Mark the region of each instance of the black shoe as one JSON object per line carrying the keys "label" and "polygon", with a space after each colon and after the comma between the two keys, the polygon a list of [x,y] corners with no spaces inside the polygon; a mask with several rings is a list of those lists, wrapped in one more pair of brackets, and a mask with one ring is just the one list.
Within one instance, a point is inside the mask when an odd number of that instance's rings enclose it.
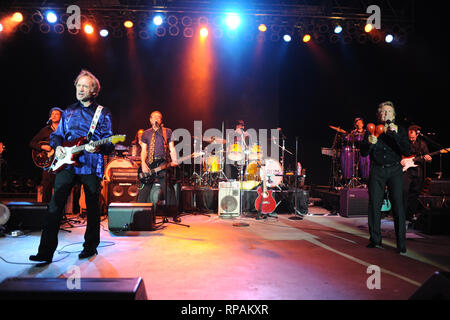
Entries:
{"label": "black shoe", "polygon": [[365,247],[370,248],[374,248],[383,249],[382,245],[380,244],[378,244],[378,245],[371,242]]}
{"label": "black shoe", "polygon": [[96,249],[92,250],[87,250],[85,249],[78,255],[79,259],[83,259],[91,257],[99,253],[97,251]]}
{"label": "black shoe", "polygon": [[180,223],[181,222],[181,218],[180,218],[176,216],[177,217],[174,217],[172,218],[174,222]]}
{"label": "black shoe", "polygon": [[406,248],[402,248],[404,249],[398,249],[396,250],[398,254],[399,253],[401,255],[406,255],[407,253],[407,252]]}
{"label": "black shoe", "polygon": [[42,255],[38,253],[37,255],[31,255],[29,256],[29,260],[38,262],[42,262],[51,263],[53,258],[52,256]]}

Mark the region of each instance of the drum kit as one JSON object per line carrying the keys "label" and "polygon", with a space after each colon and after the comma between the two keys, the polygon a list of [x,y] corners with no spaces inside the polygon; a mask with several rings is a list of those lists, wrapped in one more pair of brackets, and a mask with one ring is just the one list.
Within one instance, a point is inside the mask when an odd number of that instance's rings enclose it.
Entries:
{"label": "drum kit", "polygon": [[322,154],[324,155],[331,156],[333,160],[332,165],[331,187],[334,188],[344,187],[353,188],[363,186],[363,181],[369,179],[370,161],[368,156],[364,157],[360,155],[360,145],[364,137],[364,132],[360,132],[354,131],[348,132],[339,127],[329,125],[330,128],[336,131],[332,148],[322,148]]}
{"label": "drum kit", "polygon": [[[191,185],[217,187],[221,181],[235,180],[242,181],[242,189],[247,190],[251,190],[262,184],[262,177],[261,166],[265,166],[266,170],[266,178],[267,186],[272,188],[280,186],[283,180],[283,170],[280,162],[272,158],[264,158],[262,147],[255,143],[248,147],[243,143],[235,143],[227,145],[227,141],[223,138],[215,137],[208,138],[204,137],[200,141],[210,144],[205,149],[204,155],[201,161],[201,167],[198,173],[195,167],[191,180]],[[225,174],[225,164],[229,164],[237,169],[238,173],[236,179],[229,177]],[[194,150],[196,147],[196,141],[200,140],[198,137],[194,137]]]}
{"label": "drum kit", "polygon": [[135,144],[130,147],[125,146],[120,144],[115,144],[115,151],[109,156],[103,156],[105,157],[104,161],[106,164],[104,172],[104,178],[108,183],[111,179],[111,175],[112,173],[111,169],[116,168],[135,168],[137,173],[137,170],[140,165],[141,160],[140,159],[140,155],[137,154],[137,149]]}

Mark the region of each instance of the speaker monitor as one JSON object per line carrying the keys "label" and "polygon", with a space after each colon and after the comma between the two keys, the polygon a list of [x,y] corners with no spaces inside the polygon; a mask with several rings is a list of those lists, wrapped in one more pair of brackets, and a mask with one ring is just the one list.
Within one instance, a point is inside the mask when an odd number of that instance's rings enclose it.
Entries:
{"label": "speaker monitor", "polygon": [[136,202],[139,192],[136,182],[131,180],[126,181],[113,181],[109,182],[108,187],[108,203],[117,202]]}
{"label": "speaker monitor", "polygon": [[340,191],[340,215],[345,217],[368,216],[368,202],[369,200],[368,189],[364,188],[345,188]]}
{"label": "speaker monitor", "polygon": [[108,207],[108,229],[113,232],[132,231],[150,231],[154,230],[155,224],[155,215],[152,203],[111,203]]}
{"label": "speaker monitor", "polygon": [[450,195],[450,180],[432,179],[429,184],[428,189],[428,194],[431,195],[439,196]]}
{"label": "speaker monitor", "polygon": [[80,277],[78,285],[76,279],[64,278],[6,278],[0,285],[0,300],[147,300],[146,292],[143,280],[140,278],[90,278]]}
{"label": "speaker monitor", "polygon": [[47,203],[27,202],[9,202],[5,204],[8,207],[10,214],[8,221],[5,226],[7,230],[42,230],[44,226],[46,216],[48,211],[48,207]]}
{"label": "speaker monitor", "polygon": [[229,217],[238,217],[240,214],[240,182],[236,181],[231,182],[219,182],[218,203],[218,212],[219,216],[224,218]]}
{"label": "speaker monitor", "polygon": [[450,300],[450,272],[442,272],[438,271],[433,274],[408,300]]}

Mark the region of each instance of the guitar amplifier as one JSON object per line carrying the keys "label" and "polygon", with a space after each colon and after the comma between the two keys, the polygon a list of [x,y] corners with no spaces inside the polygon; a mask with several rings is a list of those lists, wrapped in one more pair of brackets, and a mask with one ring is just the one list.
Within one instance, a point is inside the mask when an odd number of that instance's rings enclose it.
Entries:
{"label": "guitar amplifier", "polygon": [[238,217],[240,214],[240,182],[236,181],[231,182],[219,182],[218,203],[218,212],[219,216],[223,218],[227,218]]}
{"label": "guitar amplifier", "polygon": [[450,180],[449,180],[432,179],[429,183],[428,187],[427,194],[433,196],[437,196],[450,195]]}
{"label": "guitar amplifier", "polygon": [[345,188],[340,191],[340,215],[344,217],[368,216],[368,208],[369,198],[368,189],[364,188]]}
{"label": "guitar amplifier", "polygon": [[108,229],[113,232],[132,231],[151,231],[155,229],[155,213],[152,203],[111,203],[108,207]]}
{"label": "guitar amplifier", "polygon": [[128,181],[138,181],[138,168],[111,168],[111,181],[117,182]]}

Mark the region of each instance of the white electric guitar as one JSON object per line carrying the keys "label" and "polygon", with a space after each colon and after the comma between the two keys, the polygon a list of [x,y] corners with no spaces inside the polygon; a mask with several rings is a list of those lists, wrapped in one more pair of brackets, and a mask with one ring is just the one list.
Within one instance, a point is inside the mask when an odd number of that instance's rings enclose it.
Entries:
{"label": "white electric guitar", "polygon": [[54,159],[52,163],[49,167],[49,171],[56,172],[62,169],[67,165],[78,165],[77,160],[79,155],[82,151],[86,150],[86,146],[89,145],[93,147],[97,147],[110,142],[114,144],[125,141],[126,135],[115,135],[113,136],[89,143],[86,143],[87,141],[86,137],[82,137],[75,140],[71,142],[65,143],[63,145],[56,148],[55,155]]}
{"label": "white electric guitar", "polygon": [[[403,172],[407,171],[409,168],[419,166],[414,162],[417,160],[424,157],[425,155],[419,155],[421,156],[416,156],[404,157],[402,160],[403,168]],[[446,148],[427,154],[427,155],[432,156],[441,153],[446,153],[450,152],[450,148]]]}

